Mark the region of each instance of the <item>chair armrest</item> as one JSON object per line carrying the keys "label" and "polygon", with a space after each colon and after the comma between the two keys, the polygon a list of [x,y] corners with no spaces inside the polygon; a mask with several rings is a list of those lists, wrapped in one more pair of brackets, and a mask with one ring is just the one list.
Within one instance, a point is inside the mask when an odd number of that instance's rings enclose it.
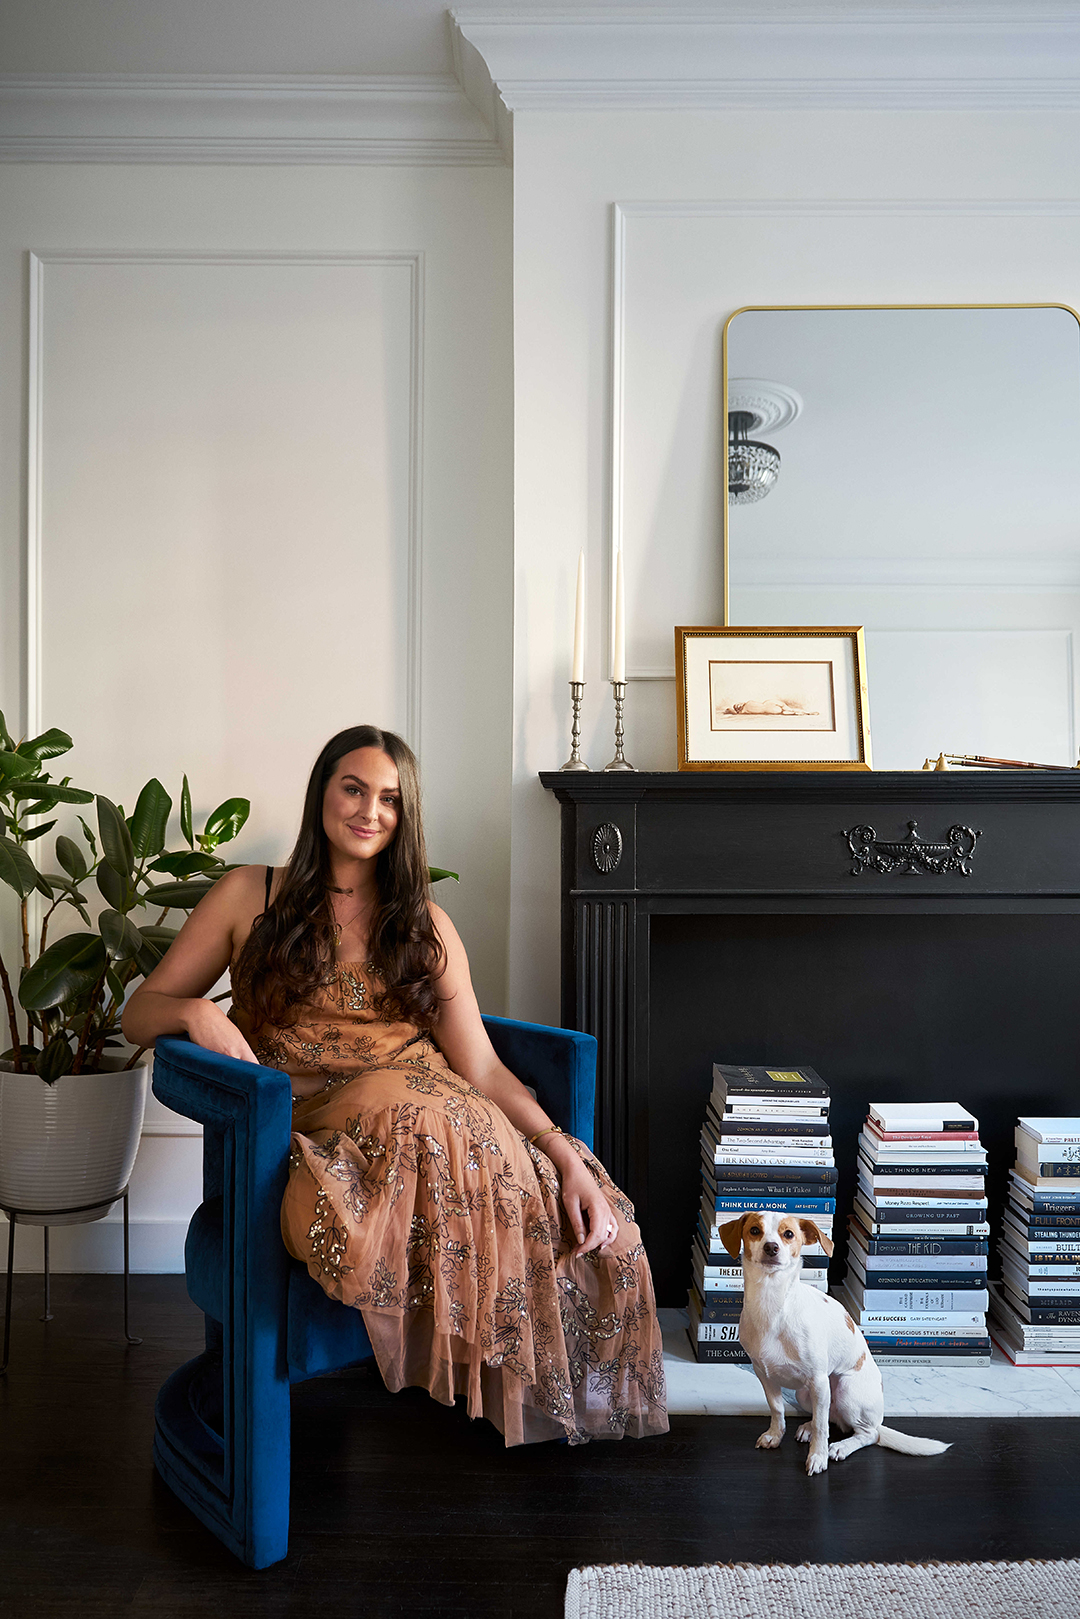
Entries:
{"label": "chair armrest", "polygon": [[171,1109],[204,1124],[204,1201],[221,1197],[225,1271],[224,1307],[228,1309],[230,1290],[234,1307],[250,1320],[279,1310],[283,1315],[289,1260],[280,1236],[280,1211],[286,1183],[292,1112],[291,1083],[288,1074],[214,1053],[187,1040],[163,1036],[155,1045],[153,1093]]}
{"label": "chair armrest", "polygon": [[597,1042],[593,1035],[485,1015],[483,1021],[494,1049],[501,1062],[522,1081],[535,1089],[538,1100],[552,1119],[592,1149],[593,1138]]}
{"label": "chair armrest", "polygon": [[285,1073],[215,1053],[184,1038],[161,1037],[155,1046],[152,1087],[155,1096],[173,1110],[204,1125],[204,1199],[221,1195],[224,1169],[222,1158],[226,1127],[249,1134],[255,1152],[250,1168],[257,1176],[281,1168],[288,1151],[292,1106],[290,1077]]}

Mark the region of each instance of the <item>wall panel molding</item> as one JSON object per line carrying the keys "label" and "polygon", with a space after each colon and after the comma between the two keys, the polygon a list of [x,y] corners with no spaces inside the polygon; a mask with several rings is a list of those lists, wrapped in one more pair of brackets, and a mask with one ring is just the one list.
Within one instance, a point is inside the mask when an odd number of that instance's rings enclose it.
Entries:
{"label": "wall panel molding", "polygon": [[393,164],[502,166],[503,154],[451,75],[322,76],[235,76],[77,73],[56,75],[0,75],[0,162],[284,164]]}
{"label": "wall panel molding", "polygon": [[164,250],[55,250],[29,252],[27,407],[26,516],[23,623],[24,645],[23,729],[30,736],[42,729],[43,657],[43,535],[42,514],[44,374],[47,266],[70,264],[102,265],[307,266],[399,266],[408,272],[410,291],[409,463],[406,635],[406,708],[408,737],[418,748],[422,732],[423,531],[423,432],[425,299],[424,292],[424,254],[420,251],[311,252]]}
{"label": "wall panel molding", "polygon": [[[608,522],[606,590],[608,599],[606,665],[609,661],[614,622],[614,561],[625,537],[625,485],[627,277],[630,248],[630,224],[634,219],[757,218],[792,219],[822,217],[966,217],[1044,219],[1080,218],[1080,197],[1038,198],[748,199],[628,200],[611,204],[610,336]],[[1038,565],[1026,572],[1011,562],[996,564],[992,559],[973,565],[968,581],[947,577],[948,566],[913,558],[898,574],[886,566],[878,577],[864,567],[855,578],[838,562],[837,573],[849,583],[932,590],[978,588],[1033,591],[1075,587],[1069,569],[1048,571]],[[793,576],[784,581],[770,574],[768,559],[762,559],[754,578],[740,578],[740,584],[757,588],[808,588],[811,580]],[[674,681],[674,664],[664,666],[627,668],[628,681]]]}

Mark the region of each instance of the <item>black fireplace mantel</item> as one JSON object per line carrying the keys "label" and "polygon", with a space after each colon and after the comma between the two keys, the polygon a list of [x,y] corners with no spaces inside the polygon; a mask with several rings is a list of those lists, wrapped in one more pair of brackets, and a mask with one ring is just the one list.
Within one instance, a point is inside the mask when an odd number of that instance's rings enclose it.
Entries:
{"label": "black fireplace mantel", "polygon": [[[562,1020],[598,1037],[597,1150],[638,1205],[663,1296],[671,1297],[679,1231],[691,1213],[697,1134],[713,1056],[740,1062],[812,1062],[847,1095],[834,1105],[851,1153],[869,1087],[900,1100],[942,1090],[984,1113],[1004,1144],[1026,1089],[1009,1077],[1030,1053],[1035,1068],[1054,1068],[1030,1112],[1080,1112],[1080,1033],[1071,1033],[1080,975],[1080,771],[958,771],[542,773],[541,782],[560,801],[562,821]],[[1010,987],[1024,980],[1023,1005],[1016,1005]]]}

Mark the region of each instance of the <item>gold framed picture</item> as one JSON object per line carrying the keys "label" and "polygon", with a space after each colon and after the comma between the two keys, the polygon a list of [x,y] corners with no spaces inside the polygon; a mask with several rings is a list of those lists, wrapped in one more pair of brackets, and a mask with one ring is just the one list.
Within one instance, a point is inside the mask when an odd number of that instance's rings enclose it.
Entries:
{"label": "gold framed picture", "polygon": [[855,770],[872,768],[862,627],[679,627],[675,631],[679,770]]}

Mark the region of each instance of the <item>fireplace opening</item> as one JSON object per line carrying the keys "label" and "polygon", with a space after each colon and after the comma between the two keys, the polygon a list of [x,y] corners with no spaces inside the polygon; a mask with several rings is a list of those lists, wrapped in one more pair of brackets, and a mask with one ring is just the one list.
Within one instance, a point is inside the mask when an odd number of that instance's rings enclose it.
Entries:
{"label": "fireplace opening", "polygon": [[871,1101],[955,1100],[974,1110],[989,1157],[991,1274],[1017,1115],[1080,1113],[1080,914],[959,914],[952,908],[931,914],[795,914],[653,915],[650,920],[649,1059],[644,1093],[631,1097],[631,1170],[627,1190],[635,1197],[661,1305],[684,1305],[689,1277],[691,1241],[701,1199],[699,1136],[711,1087],[713,1062],[814,1066],[828,1085],[837,1168],[837,1253],[829,1270],[832,1283],[843,1277],[847,1219],[854,1190],[857,1137]]}

